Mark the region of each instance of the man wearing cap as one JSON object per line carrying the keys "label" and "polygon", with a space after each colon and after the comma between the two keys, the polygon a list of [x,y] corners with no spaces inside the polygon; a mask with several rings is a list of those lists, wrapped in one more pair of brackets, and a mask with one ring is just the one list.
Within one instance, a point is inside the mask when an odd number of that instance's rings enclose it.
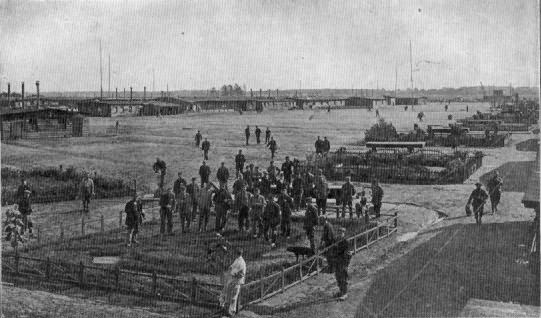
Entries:
{"label": "man wearing cap", "polygon": [[372,202],[374,209],[374,213],[376,218],[380,217],[380,212],[382,204],[382,200],[384,193],[384,192],[377,179],[373,179],[372,184]]}
{"label": "man wearing cap", "polygon": [[248,125],[245,130],[246,143],[247,147],[249,144],[250,130],[249,125]]}
{"label": "man wearing cap", "polygon": [[325,155],[326,154],[330,151],[330,143],[328,139],[326,138],[328,137],[324,137],[324,139],[322,143],[322,151]]}
{"label": "man wearing cap", "polygon": [[308,239],[309,239],[310,245],[311,250],[315,253],[315,248],[314,229],[318,222],[317,217],[317,210],[313,205],[311,202],[309,202],[305,214],[304,225],[304,229]]}
{"label": "man wearing cap", "polygon": [[[323,231],[320,242],[320,249],[324,249],[330,246],[335,243],[335,236],[333,228],[326,216],[325,217],[324,215],[320,217],[320,223],[323,223]],[[328,251],[324,253],[327,259],[327,264],[328,262],[330,272],[333,272],[334,270],[333,262],[331,253],[332,252]]]}
{"label": "man wearing cap", "polygon": [[351,183],[351,177],[347,176],[349,177],[346,177],[346,183],[342,186],[341,190],[342,194],[342,200],[343,204],[342,211],[342,218],[345,218],[345,211],[346,205],[348,205],[350,218],[353,218],[353,211],[352,207],[353,197],[355,195],[356,191],[354,187]]}
{"label": "man wearing cap", "polygon": [[248,191],[253,192],[254,190],[253,182],[254,170],[254,163],[250,164],[248,169],[244,172],[243,176],[244,181],[247,185],[247,187]]}
{"label": "man wearing cap", "polygon": [[180,194],[180,187],[182,183],[186,188],[187,184],[186,180],[182,178],[182,172],[178,172],[178,179],[174,181],[173,191],[176,197],[177,196],[178,197],[179,192]]}
{"label": "man wearing cap", "polygon": [[202,139],[202,134],[201,136],[200,130],[198,130],[195,136],[195,143],[196,147],[199,147],[200,145],[200,143]]}
{"label": "man wearing cap", "polygon": [[85,172],[84,175],[83,179],[80,186],[80,193],[83,203],[83,211],[88,213],[89,209],[89,205],[91,198],[91,197],[95,195],[94,189],[94,185],[93,181],[89,176],[87,172]]}
{"label": "man wearing cap", "polygon": [[215,231],[217,235],[221,235],[221,233],[224,229],[227,222],[227,212],[230,208],[231,203],[232,199],[224,184],[222,184],[216,194],[214,195],[213,200],[215,204],[216,219],[215,222]]}
{"label": "man wearing cap", "polygon": [[17,203],[24,199],[24,192],[28,190],[29,191],[30,191],[30,187],[28,186],[27,182],[23,177],[21,180],[21,183],[18,188],[16,193]]}
{"label": "man wearing cap", "polygon": [[282,165],[281,169],[284,175],[284,179],[288,186],[291,184],[291,179],[293,166],[293,162],[291,161],[290,160],[289,156],[287,156],[285,157],[285,161]]}
{"label": "man wearing cap", "polygon": [[235,157],[236,175],[237,179],[240,173],[242,176],[245,163],[246,160],[244,155],[242,154],[242,150],[239,150],[237,155]]}
{"label": "man wearing cap", "polygon": [[31,191],[27,189],[23,190],[23,195],[21,199],[19,200],[18,205],[19,212],[21,213],[22,217],[23,226],[23,230],[24,234],[28,230],[30,236],[33,236],[32,229],[32,222],[31,222],[29,217],[32,212],[31,204],[30,199]]}
{"label": "man wearing cap", "polygon": [[268,233],[270,230],[271,238],[271,247],[275,248],[276,244],[276,228],[280,223],[280,208],[278,204],[274,201],[272,196],[270,196],[265,207],[262,217],[263,223],[263,227],[264,237],[267,242],[269,241]]}
{"label": "man wearing cap", "polygon": [[488,195],[485,190],[481,188],[482,184],[478,182],[475,184],[476,188],[472,192],[468,200],[467,205],[472,205],[477,225],[481,225],[481,219],[483,215],[484,203],[485,205],[487,198],[488,200]]}
{"label": "man wearing cap", "polygon": [[315,148],[316,154],[321,154],[323,151],[323,142],[320,138],[320,136],[318,136],[316,141],[315,144]]}
{"label": "man wearing cap", "polygon": [[277,144],[273,137],[272,136],[268,144],[268,148],[270,149],[271,153],[271,159],[274,159],[275,153],[277,149]]}
{"label": "man wearing cap", "polygon": [[138,240],[137,242],[136,238],[138,231],[139,226],[142,222],[142,205],[140,197],[136,196],[126,204],[125,207],[126,218],[125,223],[127,227],[127,246],[130,247],[132,243],[134,244],[138,244]]}
{"label": "man wearing cap", "polygon": [[166,163],[158,157],[157,156],[156,161],[153,165],[153,169],[155,173],[160,173],[160,179],[159,188],[162,189],[164,184],[164,180],[166,173]]}
{"label": "man wearing cap", "polygon": [[265,132],[265,144],[267,144],[268,145],[270,141],[271,133],[270,129],[269,128],[268,126]]}
{"label": "man wearing cap", "polygon": [[247,184],[244,179],[242,174],[240,174],[237,176],[237,180],[233,183],[233,195],[235,195],[239,192],[241,191],[244,186],[247,186]]}
{"label": "man wearing cap", "polygon": [[237,257],[233,263],[229,268],[225,276],[227,277],[222,293],[220,294],[219,301],[220,305],[223,309],[223,314],[227,317],[232,317],[236,313],[238,296],[240,291],[241,285],[245,283],[246,271],[246,264],[242,256],[244,251],[240,248],[236,248],[236,253]]}
{"label": "man wearing cap", "polygon": [[173,192],[172,188],[170,188],[160,196],[160,232],[162,240],[164,239],[164,235],[166,230],[166,221],[167,223],[167,234],[171,236],[173,235],[172,230],[173,226],[172,217],[172,212],[175,208],[175,196]]}
{"label": "man wearing cap", "polygon": [[281,193],[278,197],[278,205],[280,206],[281,214],[281,235],[289,240],[291,232],[291,216],[293,205],[293,199],[287,194],[287,190],[285,187],[281,189]]}
{"label": "man wearing cap", "polygon": [[216,176],[219,182],[220,186],[225,185],[226,190],[227,188],[227,184],[229,177],[229,172],[227,168],[226,169],[225,164],[226,163],[222,162],[220,167],[218,168]]}
{"label": "man wearing cap", "polygon": [[212,204],[212,195],[215,193],[210,183],[203,186],[200,192],[198,203],[199,209],[199,217],[198,232],[206,231],[211,208]]}
{"label": "man wearing cap", "polygon": [[263,175],[259,180],[259,187],[261,190],[261,194],[266,197],[268,197],[271,193],[271,183],[268,177],[267,176],[267,172],[265,171],[264,170]]}
{"label": "man wearing cap", "polygon": [[493,178],[490,180],[487,186],[489,193],[491,204],[491,211],[493,215],[497,211],[497,207],[500,201],[503,183],[503,179],[499,176],[499,172],[495,171]]}
{"label": "man wearing cap", "polygon": [[199,194],[200,189],[198,185],[196,183],[196,178],[192,176],[192,182],[186,188],[186,213],[191,217],[192,221],[196,222],[195,221],[197,213]]}
{"label": "man wearing cap", "polygon": [[255,134],[256,136],[256,140],[257,144],[260,144],[260,140],[261,130],[256,124]]}
{"label": "man wearing cap", "polygon": [[299,211],[301,204],[302,196],[303,198],[304,183],[301,177],[300,173],[297,173],[294,178],[292,184],[292,193],[294,201],[295,211]]}
{"label": "man wearing cap", "polygon": [[318,212],[318,216],[320,216],[321,211],[324,216],[326,213],[326,204],[329,190],[327,181],[325,177],[322,173],[322,169],[318,169],[317,175],[315,181],[315,187],[314,192],[315,190],[317,208]]}
{"label": "man wearing cap", "polygon": [[201,167],[200,165],[199,173],[201,180],[201,186],[202,188],[203,184],[208,184],[209,182],[209,177],[211,173],[210,167],[206,165],[206,161],[203,161]]}
{"label": "man wearing cap", "polygon": [[333,296],[338,297],[342,301],[346,300],[348,296],[347,293],[347,281],[348,275],[347,270],[349,263],[351,257],[349,253],[349,245],[345,237],[346,229],[341,227],[338,232],[337,240],[335,244],[332,248],[332,255],[335,274],[335,277],[339,288],[339,292]]}
{"label": "man wearing cap", "polygon": [[251,233],[255,239],[263,232],[262,216],[266,203],[265,199],[260,193],[259,188],[255,188],[254,193],[250,200],[250,205],[251,210],[250,211],[251,225],[252,225],[251,229]]}
{"label": "man wearing cap", "polygon": [[243,185],[240,191],[235,194],[235,205],[237,209],[238,213],[238,224],[240,232],[244,232],[244,230],[248,231],[249,227],[249,207],[252,194],[246,190],[246,185]]}
{"label": "man wearing cap", "polygon": [[[178,193],[175,193],[176,205],[176,209],[179,215],[180,219],[182,233],[184,233],[190,228],[190,224],[192,220],[191,209],[192,211],[192,200],[190,200],[191,194],[186,193],[186,187],[181,183],[180,188]],[[194,187],[191,187],[192,192]],[[194,183],[194,181],[191,182]]]}
{"label": "man wearing cap", "polygon": [[271,184],[275,182],[276,180],[276,174],[279,173],[278,167],[274,166],[274,161],[272,160],[271,159],[269,167],[267,169],[268,177]]}
{"label": "man wearing cap", "polygon": [[210,142],[205,138],[201,146],[202,146],[202,150],[204,151],[204,160],[209,160],[208,157],[208,153],[210,149]]}

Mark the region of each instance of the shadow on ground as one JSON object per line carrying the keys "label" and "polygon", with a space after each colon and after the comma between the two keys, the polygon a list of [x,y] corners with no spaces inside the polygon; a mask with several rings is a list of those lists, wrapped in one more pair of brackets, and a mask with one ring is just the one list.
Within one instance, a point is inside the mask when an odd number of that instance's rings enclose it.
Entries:
{"label": "shadow on ground", "polygon": [[458,224],[443,229],[441,233],[413,250],[378,273],[362,302],[358,307],[356,317],[371,317],[370,311],[382,317],[457,317],[469,299],[472,298],[539,306],[539,272],[524,262],[529,259],[528,255],[531,236],[531,222],[526,222],[483,224],[480,228],[474,224]]}
{"label": "shadow on ground", "polygon": [[519,151],[538,151],[539,149],[539,140],[537,139],[529,139],[519,143],[516,145],[516,149]]}
{"label": "shadow on ground", "polygon": [[481,176],[480,180],[483,184],[487,185],[489,181],[493,176],[496,170],[500,175],[503,179],[503,191],[512,192],[525,192],[527,187],[527,181],[536,164],[535,161],[520,161],[518,162],[510,162],[506,163],[495,169]]}

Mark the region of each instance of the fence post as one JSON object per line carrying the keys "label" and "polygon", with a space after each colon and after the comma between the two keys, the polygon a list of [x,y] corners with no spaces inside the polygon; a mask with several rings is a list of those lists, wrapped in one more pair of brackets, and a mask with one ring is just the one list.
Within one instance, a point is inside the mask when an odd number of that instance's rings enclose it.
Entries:
{"label": "fence post", "polygon": [[281,267],[281,293],[284,293],[285,289],[285,276],[284,269],[285,268]]}
{"label": "fence post", "polygon": [[15,252],[15,273],[18,274],[19,274],[19,255],[16,249]]}
{"label": "fence post", "polygon": [[41,241],[41,232],[39,224],[37,227],[37,240],[39,244]]}
{"label": "fence post", "polygon": [[62,221],[60,224],[60,239],[64,239],[64,229]]}
{"label": "fence post", "polygon": [[300,279],[301,282],[303,280],[303,276],[302,267],[303,263],[303,259],[302,257],[299,263],[299,267]]}
{"label": "fence post", "polygon": [[119,211],[119,228],[123,227],[122,226],[122,211]]}
{"label": "fence post", "polygon": [[320,269],[320,256],[319,249],[317,249],[316,252],[316,275],[319,275]]}
{"label": "fence post", "polygon": [[81,218],[81,235],[83,235],[84,237],[85,233],[85,227],[84,214]]}
{"label": "fence post", "polygon": [[369,245],[369,238],[368,231],[365,232],[366,243],[366,247],[370,246]]}
{"label": "fence post", "polygon": [[264,296],[264,279],[263,281],[264,275],[264,269],[262,266],[260,269],[260,298],[262,299]]}
{"label": "fence post", "polygon": [[376,228],[376,241],[380,240],[379,239],[379,231],[380,225],[378,224]]}
{"label": "fence post", "polygon": [[195,277],[193,277],[192,280],[191,290],[191,294],[192,302],[195,303],[196,299],[196,286],[197,282]]}
{"label": "fence post", "polygon": [[153,297],[157,295],[157,275],[155,271],[153,271],[152,274],[152,295]]}
{"label": "fence post", "polygon": [[336,219],[338,220],[340,216],[340,211],[339,207],[336,207]]}
{"label": "fence post", "polygon": [[80,261],[79,270],[79,282],[81,286],[84,286],[84,265],[82,261]]}
{"label": "fence post", "polygon": [[104,232],[104,216],[102,213],[100,216],[100,231],[103,232]]}
{"label": "fence post", "polygon": [[47,257],[46,262],[45,275],[47,280],[51,279],[50,278],[50,257]]}
{"label": "fence post", "polygon": [[353,254],[356,254],[357,250],[357,235],[354,235],[353,238],[353,244],[354,242],[353,246],[354,244]]}
{"label": "fence post", "polygon": [[115,281],[115,287],[118,292],[120,289],[119,281],[120,273],[120,268],[117,266],[116,266],[114,271]]}
{"label": "fence post", "polygon": [[396,229],[397,225],[397,218],[398,220],[397,216],[397,212],[394,212],[394,226]]}

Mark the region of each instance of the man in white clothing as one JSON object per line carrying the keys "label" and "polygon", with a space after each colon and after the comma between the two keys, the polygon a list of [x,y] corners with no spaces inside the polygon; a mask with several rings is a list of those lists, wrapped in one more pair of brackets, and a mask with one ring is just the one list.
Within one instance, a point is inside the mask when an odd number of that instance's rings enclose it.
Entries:
{"label": "man in white clothing", "polygon": [[224,309],[224,316],[228,317],[232,317],[236,313],[237,301],[240,290],[241,285],[245,283],[246,269],[246,264],[242,256],[243,251],[240,248],[236,250],[237,254],[237,257],[233,263],[225,273],[224,288],[221,295],[219,300],[221,305]]}

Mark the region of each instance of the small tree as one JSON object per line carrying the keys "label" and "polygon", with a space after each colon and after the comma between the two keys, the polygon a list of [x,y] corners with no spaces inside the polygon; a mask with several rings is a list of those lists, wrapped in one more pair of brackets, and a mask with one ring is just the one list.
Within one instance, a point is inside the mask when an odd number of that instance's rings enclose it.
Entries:
{"label": "small tree", "polygon": [[390,141],[398,139],[398,134],[395,128],[391,123],[387,123],[382,117],[378,122],[378,123],[372,126],[365,134],[365,141]]}
{"label": "small tree", "polygon": [[25,244],[26,240],[23,236],[24,232],[24,224],[22,220],[22,214],[18,211],[18,207],[15,203],[15,205],[7,208],[6,214],[6,218],[4,221],[4,226],[3,230],[6,235],[5,239],[10,242],[11,246],[17,251],[17,248],[21,242]]}

